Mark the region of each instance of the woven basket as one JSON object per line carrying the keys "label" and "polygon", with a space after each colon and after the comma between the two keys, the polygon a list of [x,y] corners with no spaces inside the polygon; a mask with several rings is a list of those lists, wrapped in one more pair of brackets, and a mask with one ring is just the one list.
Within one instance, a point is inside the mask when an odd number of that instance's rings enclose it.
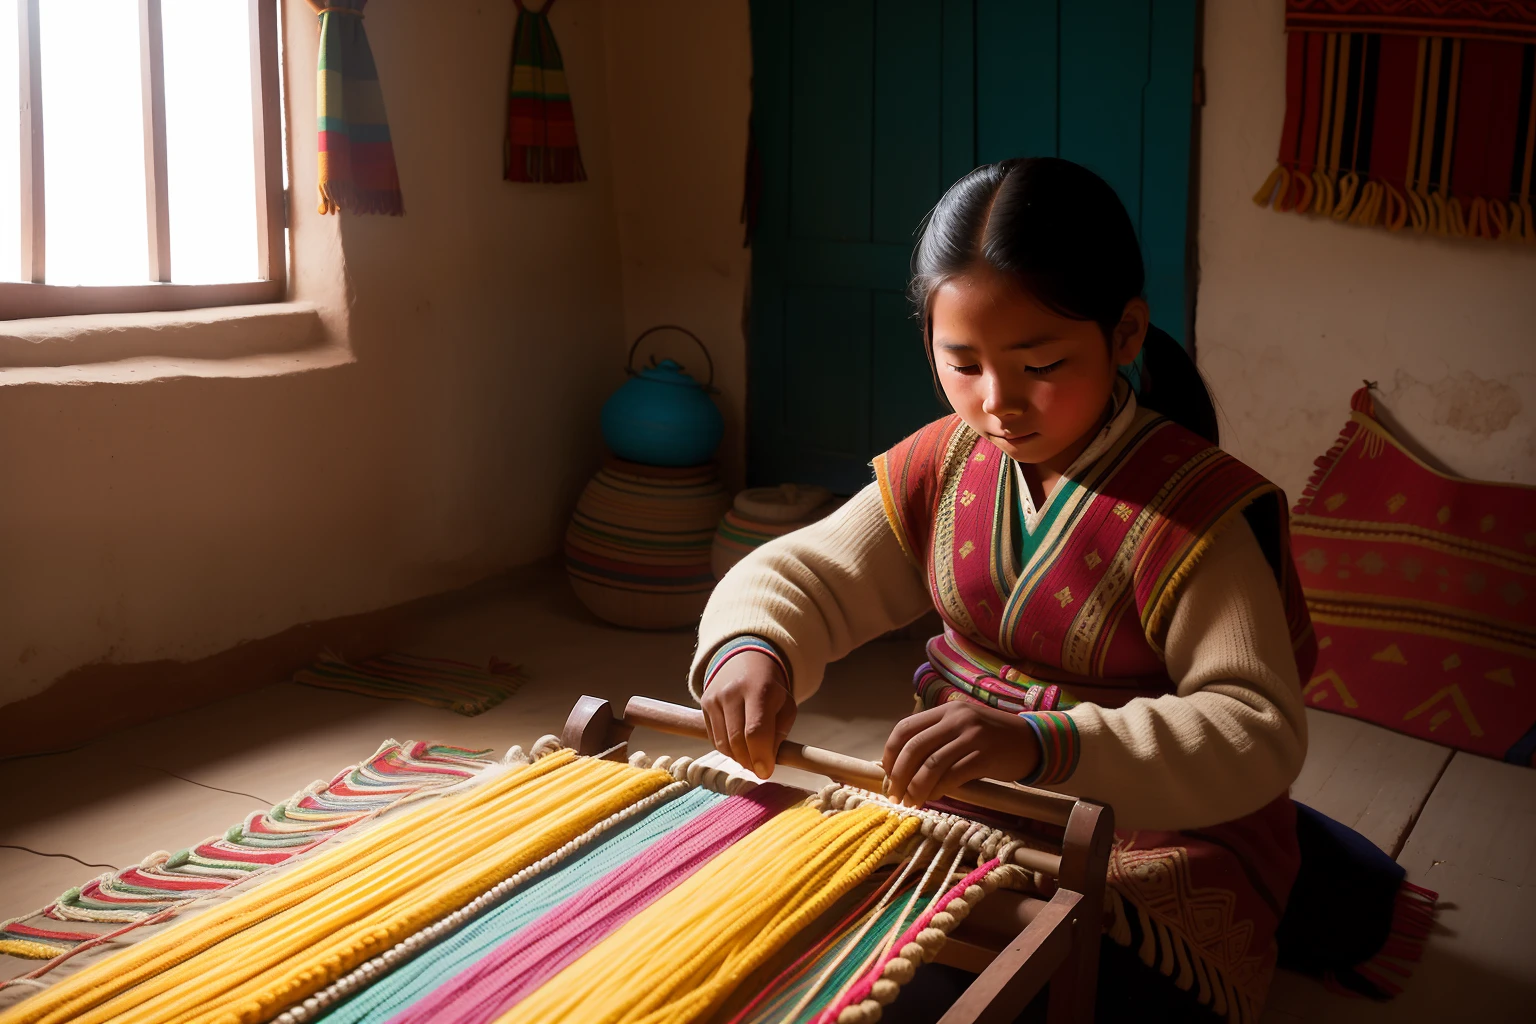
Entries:
{"label": "woven basket", "polygon": [[594,615],[615,625],[644,629],[668,629],[690,625],[700,617],[716,579],[711,570],[711,545],[716,525],[730,498],[719,482],[713,464],[680,468],[653,467],[613,459],[591,480],[581,496],[566,535],[566,567],[576,594]]}
{"label": "woven basket", "polygon": [[711,566],[716,580],[721,579],[738,562],[754,549],[767,542],[825,517],[841,503],[822,487],[784,485],[777,488],[760,488],[744,491],[737,495],[730,510],[722,517],[716,530],[711,551]]}

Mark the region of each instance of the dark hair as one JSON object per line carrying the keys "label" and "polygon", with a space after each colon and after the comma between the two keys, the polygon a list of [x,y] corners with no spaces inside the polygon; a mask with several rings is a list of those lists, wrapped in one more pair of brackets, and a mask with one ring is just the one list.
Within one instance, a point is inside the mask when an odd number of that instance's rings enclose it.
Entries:
{"label": "dark hair", "polygon": [[[1129,301],[1142,295],[1146,271],[1134,227],[1119,197],[1102,178],[1081,165],[1060,158],[1016,158],[977,168],[952,185],[925,219],[913,259],[910,293],[924,322],[923,335],[927,358],[937,380],[931,337],[930,301],[934,291],[947,280],[981,264],[1015,277],[1032,296],[1058,315],[1097,323],[1109,343]],[[1176,340],[1154,326],[1149,329],[1143,348],[1138,401],[1215,444],[1219,441],[1213,400],[1192,360]]]}

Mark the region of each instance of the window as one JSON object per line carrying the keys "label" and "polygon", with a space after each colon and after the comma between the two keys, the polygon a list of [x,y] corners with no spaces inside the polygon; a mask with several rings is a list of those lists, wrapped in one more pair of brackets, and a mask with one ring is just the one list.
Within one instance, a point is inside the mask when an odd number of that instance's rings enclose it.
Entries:
{"label": "window", "polygon": [[17,112],[15,125],[0,124],[0,319],[98,312],[173,310],[280,300],[287,280],[276,0],[0,0],[0,110]]}

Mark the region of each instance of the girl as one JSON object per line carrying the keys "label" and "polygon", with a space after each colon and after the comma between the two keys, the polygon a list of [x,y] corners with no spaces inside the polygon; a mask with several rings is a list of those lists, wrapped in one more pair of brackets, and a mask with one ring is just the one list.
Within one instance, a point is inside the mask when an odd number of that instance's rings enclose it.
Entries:
{"label": "girl", "polygon": [[[1109,803],[1120,827],[1111,860],[1099,1019],[1257,1020],[1275,961],[1274,933],[1297,870],[1295,813],[1286,792],[1302,765],[1307,736],[1299,680],[1316,655],[1289,552],[1284,495],[1218,447],[1215,410],[1196,369],[1175,341],[1149,324],[1142,257],[1131,221],[1111,187],[1087,169],[1060,159],[1019,159],[979,168],[956,183],[929,215],[915,253],[912,290],[936,382],[955,411],[874,459],[875,480],[831,518],[762,547],[725,576],[705,610],[691,682],[717,748],[766,777],[799,704],[816,691],[827,663],[934,607],[945,622],[915,676],[919,710],[892,729],[883,758],[893,797],[918,805],[979,776],[1016,781]],[[1142,356],[1139,390],[1120,373]]]}

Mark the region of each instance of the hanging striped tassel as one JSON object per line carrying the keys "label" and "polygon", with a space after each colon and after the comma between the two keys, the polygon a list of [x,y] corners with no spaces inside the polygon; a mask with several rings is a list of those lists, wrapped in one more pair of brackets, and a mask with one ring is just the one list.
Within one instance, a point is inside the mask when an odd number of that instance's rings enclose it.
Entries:
{"label": "hanging striped tassel", "polygon": [[585,181],[587,177],[581,158],[562,58],[547,17],[555,1],[548,0],[540,10],[529,10],[522,0],[514,0],[519,10],[513,43],[504,162],[504,179],[514,181],[556,183]]}

